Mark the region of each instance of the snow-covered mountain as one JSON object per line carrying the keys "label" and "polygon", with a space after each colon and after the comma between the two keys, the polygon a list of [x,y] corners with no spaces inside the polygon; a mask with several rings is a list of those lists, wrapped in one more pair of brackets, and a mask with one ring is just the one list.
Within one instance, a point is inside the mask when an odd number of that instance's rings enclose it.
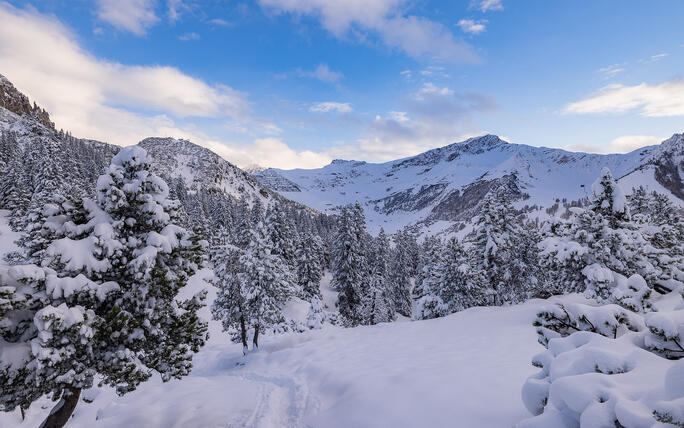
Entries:
{"label": "snow-covered mountain", "polygon": [[[56,192],[94,195],[96,179],[121,147],[92,140],[78,139],[65,132],[56,130],[47,112],[33,103],[4,77],[0,74],[0,176],[2,180],[0,187],[0,209],[10,209],[20,217],[33,207],[40,206]],[[138,143],[152,156],[152,169],[169,184],[172,196],[179,199],[184,207],[191,223],[196,224],[202,222],[215,225],[225,220],[229,213],[231,205],[243,196],[251,207],[258,199],[263,208],[278,203],[293,210],[311,210],[276,193],[264,186],[247,173],[211,151],[187,141],[170,138],[148,138]]]}
{"label": "snow-covered mountain", "polygon": [[355,161],[336,160],[321,169],[305,170],[301,169],[289,170],[270,169],[254,174],[263,184],[287,197],[322,211],[333,211],[336,206],[359,201],[364,207],[371,229],[378,230],[381,226],[391,232],[410,224],[440,230],[472,218],[482,198],[493,186],[506,185],[516,199],[518,207],[537,205],[550,208],[557,200],[578,200],[587,196],[590,185],[598,176],[603,167],[609,167],[628,191],[634,186],[643,185],[671,195],[680,205],[684,205],[682,178],[684,171],[684,134],[677,134],[660,145],[641,148],[630,153],[605,155],[570,152],[564,150],[509,143],[493,135],[486,135],[425,152],[416,156],[380,164]]}

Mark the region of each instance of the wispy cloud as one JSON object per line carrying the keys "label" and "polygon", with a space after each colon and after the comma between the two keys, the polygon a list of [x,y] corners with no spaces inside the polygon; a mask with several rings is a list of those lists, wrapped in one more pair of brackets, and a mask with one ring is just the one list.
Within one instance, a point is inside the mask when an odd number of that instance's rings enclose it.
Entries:
{"label": "wispy cloud", "polygon": [[211,19],[207,22],[210,24],[218,26],[228,27],[233,25],[232,23],[223,19],[217,18],[213,18],[215,19]]}
{"label": "wispy cloud", "polygon": [[429,78],[436,78],[434,77],[443,78],[451,78],[450,74],[446,72],[446,68],[441,66],[429,66],[419,71],[421,76]]}
{"label": "wispy cloud", "polygon": [[159,19],[155,12],[156,1],[152,0],[96,0],[96,16],[101,20],[109,24],[122,31],[127,31],[139,36],[145,35],[148,28],[157,23]]}
{"label": "wispy cloud", "polygon": [[473,34],[479,34],[486,31],[486,25],[488,21],[485,20],[460,19],[457,24],[463,32]]}
{"label": "wispy cloud", "polygon": [[636,110],[641,116],[654,117],[684,116],[684,79],[678,79],[654,85],[644,83],[633,86],[628,86],[617,84],[609,85],[582,100],[568,104],[563,109],[564,113],[580,114],[623,113]]}
{"label": "wispy cloud", "polygon": [[662,142],[665,138],[645,135],[626,135],[615,138],[607,144],[599,145],[592,145],[581,143],[573,144],[563,147],[563,149],[571,151],[577,151],[591,153],[628,153],[645,146],[656,145]]}
{"label": "wispy cloud", "polygon": [[668,54],[670,53],[663,53],[659,54],[653,55],[649,58],[650,62],[655,62],[665,58],[670,55]]}
{"label": "wispy cloud", "polygon": [[492,11],[498,11],[503,10],[503,0],[472,0],[471,7],[478,9],[483,12]]}
{"label": "wispy cloud", "polygon": [[334,83],[338,82],[344,78],[344,76],[342,72],[331,70],[327,64],[320,64],[313,70],[302,70],[300,69],[296,71],[297,76],[316,79],[328,83]]}
{"label": "wispy cloud", "polygon": [[467,44],[456,40],[448,28],[441,24],[424,17],[406,14],[410,4],[408,0],[343,1],[317,0],[259,0],[261,7],[276,14],[309,15],[319,18],[323,27],[338,38],[345,39],[351,34],[362,40],[369,34],[376,35],[387,46],[398,49],[413,57],[436,57],[443,60],[465,62],[478,62],[478,57]]}
{"label": "wispy cloud", "polygon": [[200,39],[200,35],[194,32],[189,32],[191,33],[186,33],[179,36],[178,37],[179,40],[184,41],[193,41],[198,40]]}
{"label": "wispy cloud", "polygon": [[323,102],[312,105],[308,111],[320,113],[332,112],[345,113],[349,113],[353,111],[352,107],[349,103],[329,102]]}
{"label": "wispy cloud", "polygon": [[602,68],[598,69],[597,72],[601,74],[606,78],[611,78],[624,71],[625,71],[625,67],[624,69],[625,64],[623,63],[621,64],[613,64],[609,66]]}

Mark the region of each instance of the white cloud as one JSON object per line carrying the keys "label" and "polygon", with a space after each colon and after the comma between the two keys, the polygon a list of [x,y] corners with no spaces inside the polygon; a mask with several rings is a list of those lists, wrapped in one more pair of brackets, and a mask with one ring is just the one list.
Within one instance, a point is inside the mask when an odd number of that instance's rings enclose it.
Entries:
{"label": "white cloud", "polygon": [[496,11],[503,10],[503,0],[473,0],[471,3],[471,7],[474,7],[478,9],[483,12],[492,11]]}
{"label": "white cloud", "polygon": [[407,79],[411,79],[412,77],[412,71],[410,70],[404,70],[400,72],[400,75],[406,78]]}
{"label": "white cloud", "polygon": [[427,77],[433,77],[450,78],[451,76],[446,72],[444,67],[440,66],[430,66],[420,71],[420,75]]}
{"label": "white cloud", "polygon": [[297,70],[297,76],[317,79],[323,82],[332,83],[338,82],[345,77],[341,72],[331,70],[327,64],[319,64],[315,69],[311,71],[303,70]]}
{"label": "white cloud", "polygon": [[600,69],[596,71],[601,74],[606,78],[611,78],[625,70],[624,65],[626,64],[622,63],[624,64],[613,64],[609,66]]}
{"label": "white cloud", "polygon": [[99,19],[108,23],[120,30],[127,31],[139,36],[145,35],[147,29],[160,21],[155,12],[156,0],[96,0],[97,9],[96,14]]}
{"label": "white cloud", "polygon": [[379,115],[368,125],[360,139],[354,144],[345,144],[326,151],[330,156],[377,161],[386,161],[414,155],[430,149],[466,139],[483,133],[473,119],[473,113],[489,111],[496,107],[493,100],[481,94],[459,93],[448,87],[440,87],[431,83],[427,83],[404,100],[403,111],[390,111],[385,116]]}
{"label": "white cloud", "polygon": [[660,144],[665,138],[652,136],[640,135],[627,135],[616,138],[606,145],[592,145],[581,143],[573,144],[563,147],[563,149],[571,151],[577,151],[591,153],[600,153],[604,154],[613,153],[628,153],[639,148],[647,146]]}
{"label": "white cloud", "polygon": [[669,53],[661,53],[663,54],[659,54],[651,56],[650,59],[651,62],[655,62],[665,58],[665,57],[669,56]]}
{"label": "white cloud", "polygon": [[330,112],[334,111],[340,113],[350,113],[353,109],[349,103],[329,102],[322,102],[311,106],[308,111],[320,113]]}
{"label": "white cloud", "polygon": [[485,31],[486,29],[487,20],[480,20],[464,19],[460,19],[457,24],[463,32],[468,33],[475,34],[479,34]]}
{"label": "white cloud", "polygon": [[[196,117],[219,118],[223,126],[238,134],[252,139],[262,135],[274,135],[283,132],[276,125],[253,118],[245,94],[223,85],[211,86],[172,67],[156,66],[133,66],[100,60],[85,52],[75,41],[76,37],[55,18],[39,14],[33,9],[21,10],[0,2],[0,71],[32,99],[48,110],[57,127],[71,131],[74,135],[96,139],[123,146],[134,144],[147,136],[169,136],[189,139],[199,144],[209,146],[222,154],[233,153],[240,155],[239,159],[228,159],[237,163],[247,159],[252,145],[243,146],[231,142],[221,143],[194,128],[187,119],[183,126],[177,123],[178,119]],[[310,163],[311,155],[294,153]]]}
{"label": "white cloud", "polygon": [[168,11],[167,13],[168,19],[172,24],[180,20],[183,14],[191,10],[190,6],[183,1],[185,0],[167,0],[167,6]]}
{"label": "white cloud", "polygon": [[617,84],[609,85],[582,100],[564,106],[563,112],[577,114],[622,113],[637,110],[641,116],[652,117],[684,116],[684,79],[678,79],[654,85],[644,83],[633,86],[628,86]]}
{"label": "white cloud", "polygon": [[284,13],[299,15],[311,15],[319,18],[323,27],[339,38],[343,38],[349,34],[360,35],[362,40],[368,32],[377,35],[388,47],[400,49],[411,57],[436,57],[446,60],[455,61],[476,62],[478,58],[468,45],[455,40],[450,31],[443,25],[425,18],[406,14],[408,0],[349,0],[341,1],[319,0],[259,0],[261,7],[277,14]]}
{"label": "white cloud", "polygon": [[179,40],[184,41],[195,41],[200,39],[200,35],[194,32],[189,32],[191,33],[185,33],[178,37]]}
{"label": "white cloud", "polygon": [[660,137],[641,135],[625,135],[612,140],[609,146],[611,152],[626,153],[630,152],[639,148],[652,145],[656,145],[662,142],[665,139]]}
{"label": "white cloud", "polygon": [[208,21],[209,24],[226,27],[232,26],[232,24],[224,19],[216,18]]}

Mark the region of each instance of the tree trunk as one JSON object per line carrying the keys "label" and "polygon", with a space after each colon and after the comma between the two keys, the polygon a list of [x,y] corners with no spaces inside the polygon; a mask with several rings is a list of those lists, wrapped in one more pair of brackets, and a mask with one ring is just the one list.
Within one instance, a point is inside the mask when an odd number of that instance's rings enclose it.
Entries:
{"label": "tree trunk", "polygon": [[23,422],[25,419],[25,411],[23,407],[20,407],[21,418]]}
{"label": "tree trunk", "polygon": [[255,329],[253,339],[253,347],[254,349],[258,349],[258,342],[259,330],[259,326],[258,324],[254,326]]}
{"label": "tree trunk", "polygon": [[242,342],[243,346],[243,355],[247,354],[248,347],[247,336],[247,331],[245,322],[244,315],[240,317],[241,337]]}
{"label": "tree trunk", "polygon": [[78,402],[80,396],[81,390],[80,388],[67,387],[63,392],[61,398],[41,425],[40,428],[62,428],[67,422],[71,416]]}

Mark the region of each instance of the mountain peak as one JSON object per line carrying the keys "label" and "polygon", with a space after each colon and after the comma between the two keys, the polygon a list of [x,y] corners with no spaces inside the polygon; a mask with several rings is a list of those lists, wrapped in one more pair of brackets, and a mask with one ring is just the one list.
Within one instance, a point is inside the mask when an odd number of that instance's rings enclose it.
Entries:
{"label": "mountain peak", "polygon": [[500,145],[505,144],[510,144],[505,141],[499,138],[499,136],[491,134],[487,134],[482,136],[470,138],[461,143],[456,143],[458,144],[467,145],[471,148],[477,148],[485,150],[488,150]]}
{"label": "mountain peak", "polygon": [[34,103],[31,104],[28,97],[22,93],[4,76],[0,73],[0,106],[11,112],[23,117],[32,117],[47,127],[54,129],[54,123],[50,121],[49,113]]}
{"label": "mountain peak", "polygon": [[684,152],[684,133],[679,134],[675,133],[669,139],[665,140],[661,143],[661,147],[665,150],[670,150],[677,149]]}

